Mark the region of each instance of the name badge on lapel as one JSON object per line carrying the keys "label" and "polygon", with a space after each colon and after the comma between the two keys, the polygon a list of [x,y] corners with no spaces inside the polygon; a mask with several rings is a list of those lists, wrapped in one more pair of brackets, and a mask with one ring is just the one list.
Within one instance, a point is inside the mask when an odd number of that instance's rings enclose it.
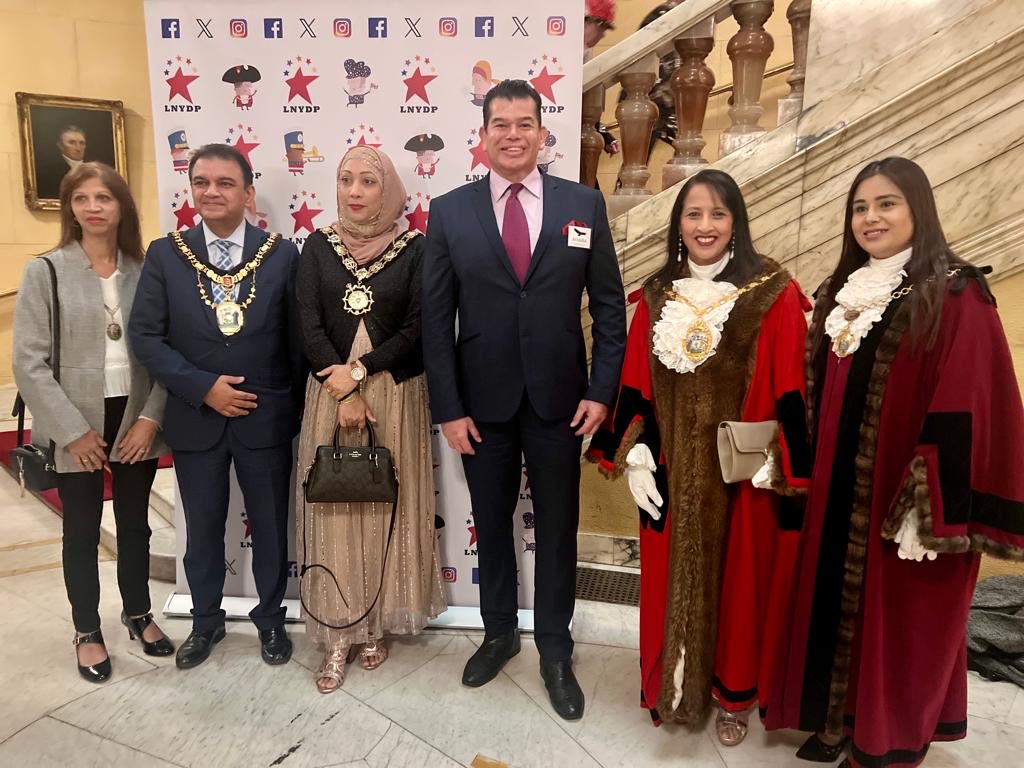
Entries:
{"label": "name badge on lapel", "polygon": [[587,227],[585,223],[574,220],[568,223],[563,229],[563,234],[567,235],[567,245],[570,247],[585,248],[590,248],[591,244],[591,229]]}

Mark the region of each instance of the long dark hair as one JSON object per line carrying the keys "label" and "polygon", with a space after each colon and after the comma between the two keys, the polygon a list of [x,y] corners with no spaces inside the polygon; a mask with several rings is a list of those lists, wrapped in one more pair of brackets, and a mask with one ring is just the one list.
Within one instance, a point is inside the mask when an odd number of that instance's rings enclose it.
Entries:
{"label": "long dark hair", "polygon": [[680,219],[688,193],[697,185],[706,185],[730,212],[733,218],[733,258],[716,280],[742,285],[757,277],[764,269],[763,257],[755,250],[749,227],[749,216],[740,190],[734,179],[726,173],[713,169],[705,169],[690,177],[680,189],[671,212],[667,240],[667,260],[664,266],[649,278],[644,285],[662,287],[670,285],[673,280],[689,274],[686,250],[680,239]]}
{"label": "long dark hair", "polygon": [[[866,263],[871,256],[857,243],[852,230],[853,204],[858,187],[867,179],[881,174],[898,187],[909,207],[913,224],[912,255],[905,269],[914,289],[908,297],[911,339],[915,345],[933,346],[938,335],[947,280],[947,270],[959,266],[968,266],[967,262],[957,257],[949,247],[941,226],[931,185],[923,169],[911,160],[901,157],[894,156],[870,162],[855,177],[848,193],[845,210],[842,254],[830,281],[823,317],[836,306],[835,295],[846,283],[851,274]],[[814,350],[818,350],[824,331],[823,326],[815,331]]]}
{"label": "long dark hair", "polygon": [[75,169],[69,171],[62,180],[59,191],[61,234],[57,248],[62,248],[74,242],[79,242],[82,237],[82,230],[72,211],[71,199],[76,189],[89,179],[98,178],[103,185],[107,187],[120,205],[120,220],[117,233],[117,247],[128,257],[141,262],[144,255],[139,218],[137,208],[126,181],[111,167],[101,162],[84,162]]}

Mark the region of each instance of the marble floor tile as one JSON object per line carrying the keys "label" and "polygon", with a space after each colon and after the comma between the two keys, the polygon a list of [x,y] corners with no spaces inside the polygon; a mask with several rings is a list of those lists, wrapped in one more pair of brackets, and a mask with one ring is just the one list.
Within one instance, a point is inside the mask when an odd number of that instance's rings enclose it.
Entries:
{"label": "marble floor tile", "polygon": [[35,768],[136,768],[143,766],[150,768],[172,768],[180,764],[161,760],[143,752],[127,747],[48,717],[43,717],[0,744],[0,764],[7,766],[31,766]]}
{"label": "marble floor tile", "polygon": [[465,661],[476,647],[468,638],[453,638],[445,654],[440,654],[416,671],[368,700],[368,704],[378,711],[387,713],[392,720],[460,763],[468,765],[478,752],[511,764],[518,768],[546,768],[556,761],[560,768],[599,768],[599,763],[558,726],[540,707],[505,674],[481,688],[473,689],[461,686],[459,682]]}
{"label": "marble floor tile", "polygon": [[968,715],[984,718],[998,722],[1006,722],[1013,706],[1014,701],[1021,689],[1009,682],[994,682],[983,679],[976,673],[968,671]]}
{"label": "marble floor tile", "polygon": [[1012,706],[1006,718],[1006,723],[1016,727],[1024,728],[1024,689],[1019,689],[1016,695]]}
{"label": "marble floor tile", "polygon": [[937,743],[932,746],[923,764],[924,768],[978,768],[983,765],[992,768],[1006,768],[1021,764],[1021,756],[1024,751],[1024,729],[1015,727],[978,717],[968,717],[968,738],[955,742]]}
{"label": "marble floor tile", "polygon": [[[22,574],[55,569],[60,573],[62,547],[61,538],[57,537],[28,542],[16,546],[0,548],[0,578],[16,576]],[[105,552],[100,552],[101,559],[109,560],[111,556]]]}
{"label": "marble floor tile", "polygon": [[639,649],[639,607],[577,599],[572,624],[572,633],[576,643],[582,643],[612,646],[629,649]]}
{"label": "marble floor tile", "polygon": [[16,481],[0,469],[0,507],[3,511],[3,526],[0,532],[0,549],[18,546],[29,542],[58,539],[62,536],[62,523],[61,518],[31,495],[20,496]]}
{"label": "marble floor tile", "polygon": [[53,717],[109,739],[184,765],[226,768],[274,764],[275,759],[291,768],[361,761],[376,747],[391,726],[389,720],[342,691],[326,697],[320,694],[310,685],[306,669],[295,663],[270,668],[263,663],[248,637],[230,633],[205,664],[187,673],[168,666],[139,678],[101,689],[54,712]]}
{"label": "marble floor tile", "polygon": [[715,713],[713,709],[706,725],[706,733],[728,768],[796,768],[809,765],[806,761],[797,759],[795,753],[808,737],[806,733],[789,730],[766,732],[756,712],[750,713],[748,721],[748,733],[742,744],[732,747],[727,747],[719,743],[714,720]]}
{"label": "marble floor tile", "polygon": [[459,768],[460,764],[414,735],[394,723],[377,745],[364,759],[368,768],[419,768],[428,766],[432,768]]}

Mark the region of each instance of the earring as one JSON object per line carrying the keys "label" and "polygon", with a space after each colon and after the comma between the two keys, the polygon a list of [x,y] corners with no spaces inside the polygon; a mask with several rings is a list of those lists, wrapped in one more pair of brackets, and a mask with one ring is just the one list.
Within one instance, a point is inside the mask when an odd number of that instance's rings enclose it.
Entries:
{"label": "earring", "polygon": [[683,240],[681,234],[678,237],[677,262],[681,262],[683,257],[684,245]]}
{"label": "earring", "polygon": [[730,239],[729,250],[734,253],[735,249],[735,233],[733,233]]}

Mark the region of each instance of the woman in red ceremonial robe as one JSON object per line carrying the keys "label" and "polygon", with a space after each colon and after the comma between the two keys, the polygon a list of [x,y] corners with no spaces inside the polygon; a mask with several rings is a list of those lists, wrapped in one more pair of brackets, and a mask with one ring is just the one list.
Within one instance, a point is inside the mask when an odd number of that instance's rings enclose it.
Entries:
{"label": "woman in red ceremonial robe", "polygon": [[[803,350],[808,303],[789,273],[754,250],[745,204],[734,179],[719,171],[705,170],[690,178],[678,195],[670,218],[667,264],[646,282],[630,328],[618,402],[607,429],[595,435],[589,455],[613,479],[624,472],[640,508],[641,590],[640,612],[641,702],[655,720],[696,724],[704,718],[713,695],[719,706],[717,730],[722,744],[738,744],[746,734],[746,711],[765,693],[764,657],[774,653],[799,538],[801,514],[792,497],[809,476],[803,389]],[[721,421],[779,421],[774,477],[767,473],[757,489],[748,480],[728,487],[723,481],[716,449],[717,427]]]}
{"label": "woman in red ceremonial robe", "polygon": [[964,739],[967,723],[966,626],[981,553],[1024,560],[1024,414],[1006,339],[982,272],[954,256],[944,239],[928,178],[914,162],[896,157],[870,163],[857,175],[847,199],[842,256],[834,274],[820,287],[808,342],[808,399],[814,459],[786,650],[781,656],[765,717],[766,727],[816,731],[797,756],[830,763],[850,744],[849,767],[918,766],[932,742]]}

